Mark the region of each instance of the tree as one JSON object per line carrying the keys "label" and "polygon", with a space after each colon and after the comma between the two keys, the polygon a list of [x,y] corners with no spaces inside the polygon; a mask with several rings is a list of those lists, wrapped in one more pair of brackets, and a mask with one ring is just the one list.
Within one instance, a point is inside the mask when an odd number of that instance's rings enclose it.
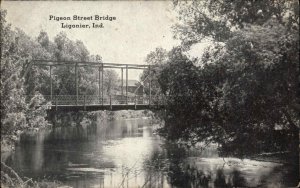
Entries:
{"label": "tree", "polygon": [[217,142],[232,153],[244,155],[251,153],[287,148],[291,150],[297,146],[295,143],[279,148],[275,148],[275,141],[271,143],[275,126],[281,125],[293,133],[287,133],[286,137],[296,141],[299,127],[297,100],[297,76],[299,72],[298,64],[299,60],[298,52],[299,48],[299,3],[295,1],[195,1],[186,3],[181,2],[177,5],[180,23],[173,27],[175,36],[182,40],[182,49],[186,50],[191,46],[206,39],[212,40],[213,45],[207,49],[201,59],[196,61],[186,60],[178,62],[179,57],[171,58],[160,76],[162,89],[167,96],[168,104],[166,125],[161,132],[172,139],[178,139],[194,143],[201,141],[212,142]]}
{"label": "tree", "polygon": [[157,96],[160,94],[161,90],[160,91],[160,86],[158,82],[158,76],[161,72],[168,59],[168,55],[167,50],[166,50],[162,48],[156,48],[156,49],[148,54],[145,60],[147,64],[151,66],[151,67],[150,71],[149,69],[144,70],[140,78],[140,79],[143,84],[145,89],[145,93],[147,94],[151,93],[149,91],[149,85],[151,79],[151,89],[152,95]]}
{"label": "tree", "polygon": [[[24,64],[24,68],[28,69],[28,73],[25,78],[26,94],[27,96],[31,96],[38,95],[38,93],[40,93],[44,95],[47,95],[50,88],[48,83],[50,82],[49,79],[49,71],[48,67],[42,67],[32,66],[31,62],[29,61],[32,59],[51,59],[52,56],[48,49],[45,49],[38,41],[31,38],[25,33],[21,30],[17,28],[16,36],[17,40],[17,44],[20,46],[19,50],[19,54],[24,57],[28,59],[28,63]],[[47,37],[47,33],[44,32],[43,34],[46,39]],[[49,48],[50,44],[48,41],[48,46]]]}
{"label": "tree", "polygon": [[104,71],[104,90],[105,90],[107,95],[114,95],[115,93],[118,89],[119,78],[118,75],[115,70],[114,70],[109,69]]}
{"label": "tree", "polygon": [[164,127],[160,131],[160,133],[169,139],[182,141],[189,145],[193,145],[200,141],[208,142],[217,140],[222,132],[218,123],[220,114],[217,113],[217,108],[218,100],[216,100],[219,94],[217,87],[218,80],[214,72],[215,67],[207,67],[204,72],[193,64],[196,63],[190,60],[184,55],[181,48],[175,48],[169,52],[169,61],[159,76],[159,81],[163,94],[167,97],[166,110],[166,119]]}
{"label": "tree", "polygon": [[47,49],[49,46],[49,42],[50,44],[49,38],[47,32],[43,31],[41,31],[37,39],[38,43],[44,48]]}
{"label": "tree", "polygon": [[[242,31],[236,32],[234,37],[227,41],[222,53],[216,53],[214,57],[208,51],[207,56],[203,61],[224,67],[218,72],[220,72],[222,79],[220,90],[222,91],[221,102],[219,110],[224,112],[227,126],[225,130],[228,139],[222,144],[232,145],[230,149],[233,150],[238,145],[247,145],[245,152],[257,151],[259,149],[255,143],[261,143],[260,147],[265,147],[264,150],[270,150],[265,143],[272,139],[274,130],[278,125],[282,125],[286,129],[292,131],[291,140],[297,141],[297,136],[292,134],[298,133],[299,123],[297,116],[298,111],[294,106],[297,102],[297,76],[299,72],[298,66],[299,58],[293,54],[297,54],[297,49],[298,43],[297,36],[285,36],[281,34],[287,29],[279,24],[274,23],[271,19],[266,25],[249,27]],[[290,45],[296,48],[285,48]],[[267,27],[270,23],[273,27]],[[236,138],[229,141],[231,137]],[[275,38],[281,42],[274,40]],[[290,146],[285,146],[290,149]]]}
{"label": "tree", "polygon": [[[85,46],[82,41],[73,41],[68,38],[65,33],[61,32],[54,39],[55,47],[54,56],[56,60],[61,61],[89,62],[93,57],[89,56],[89,52]],[[75,74],[75,64],[70,64],[72,65],[61,66],[53,71],[56,76],[55,85],[55,90],[56,90],[55,94],[60,95],[76,95]],[[97,93],[97,73],[98,69],[93,68],[86,66],[83,67],[77,67],[77,76],[79,88],[79,94],[89,94],[89,95]],[[96,60],[101,62],[101,56],[98,55]]]}
{"label": "tree", "polygon": [[249,24],[256,25],[263,25],[264,23],[272,18],[276,19],[279,23],[285,26],[290,32],[297,32],[299,29],[299,2],[295,0],[288,1],[282,0],[275,1],[271,0],[260,1],[258,0],[234,1],[226,0],[209,0],[207,1],[196,1],[186,2],[182,1],[175,3],[175,7],[178,12],[179,16],[178,15],[179,22],[173,26],[174,36],[182,41],[183,47],[188,48],[192,45],[202,41],[204,39],[211,39],[212,41],[223,42],[232,37],[233,32],[240,30]]}
{"label": "tree", "polygon": [[6,11],[1,10],[1,81],[0,79],[1,87],[0,91],[1,97],[1,144],[3,140],[9,140],[14,142],[19,132],[31,128],[44,126],[48,125],[45,119],[46,114],[45,107],[40,107],[38,106],[44,102],[43,97],[25,98],[26,91],[26,81],[25,83],[27,69],[26,65],[30,55],[24,51],[28,50],[24,46],[26,43],[27,47],[34,47],[33,43],[29,43],[23,41],[29,39],[19,30],[13,31],[7,23],[5,19]]}

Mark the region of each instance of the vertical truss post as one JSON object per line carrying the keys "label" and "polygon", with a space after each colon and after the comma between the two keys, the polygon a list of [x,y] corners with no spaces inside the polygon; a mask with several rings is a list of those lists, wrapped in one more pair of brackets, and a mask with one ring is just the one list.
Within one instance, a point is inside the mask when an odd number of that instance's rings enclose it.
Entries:
{"label": "vertical truss post", "polygon": [[75,66],[75,79],[76,93],[76,105],[78,105],[78,92],[79,94],[78,89],[78,63],[76,63]]}
{"label": "vertical truss post", "polygon": [[50,99],[52,103],[53,96],[53,92],[52,79],[52,65],[49,66],[50,78]]}
{"label": "vertical truss post", "polygon": [[135,93],[135,100],[134,105],[135,103],[134,108],[136,111],[137,99],[137,95]]}
{"label": "vertical truss post", "polygon": [[99,66],[98,72],[99,70],[98,84],[98,92],[99,102],[100,104],[101,96],[101,67]]}
{"label": "vertical truss post", "polygon": [[110,110],[112,110],[112,97],[110,93]]}
{"label": "vertical truss post", "polygon": [[84,111],[86,111],[86,95],[84,95]]}
{"label": "vertical truss post", "polygon": [[102,65],[102,70],[101,79],[102,85],[101,83],[102,90],[101,88],[102,92],[101,90],[102,105],[103,107],[104,101],[104,83],[103,85],[104,81],[104,71],[103,62]]}
{"label": "vertical truss post", "polygon": [[55,95],[55,109],[57,112],[58,99],[57,95]]}
{"label": "vertical truss post", "polygon": [[126,104],[128,104],[128,65],[126,65]]}
{"label": "vertical truss post", "polygon": [[124,85],[123,80],[123,68],[121,68],[121,102],[123,99],[123,94],[124,96],[123,89],[123,83]]}
{"label": "vertical truss post", "polygon": [[151,104],[151,97],[152,99],[151,93],[152,95],[151,90],[151,80],[152,82],[151,77],[151,68],[149,64],[149,107]]}
{"label": "vertical truss post", "polygon": [[146,104],[144,103],[145,101],[144,102],[145,99],[145,89],[143,84],[143,88],[142,86],[143,90],[142,95],[142,104]]}

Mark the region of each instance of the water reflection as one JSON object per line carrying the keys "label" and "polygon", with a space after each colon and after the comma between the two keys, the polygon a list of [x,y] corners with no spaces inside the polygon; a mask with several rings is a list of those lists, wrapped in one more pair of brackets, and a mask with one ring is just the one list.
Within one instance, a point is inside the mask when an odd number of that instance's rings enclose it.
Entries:
{"label": "water reflection", "polygon": [[[163,178],[161,174],[167,178],[168,184],[174,187],[184,187],[188,188],[203,187],[280,187],[293,186],[297,184],[298,177],[297,166],[291,166],[277,163],[267,162],[263,162],[246,159],[243,160],[235,158],[221,158],[216,156],[216,149],[208,149],[208,151],[204,151],[203,154],[197,157],[191,157],[190,152],[177,145],[168,143],[161,146],[161,150],[154,151],[149,159],[145,161],[145,169],[147,169],[148,174],[158,180]],[[148,187],[164,187],[162,186],[156,186],[160,182],[147,182]]]}
{"label": "water reflection", "polygon": [[204,151],[190,150],[172,143],[165,142],[153,133],[153,126],[147,118],[108,121],[84,117],[79,118],[63,118],[60,123],[68,123],[67,126],[57,127],[48,131],[42,131],[38,134],[28,133],[23,135],[21,144],[16,147],[16,151],[7,162],[11,165],[23,176],[38,179],[60,180],[65,184],[74,187],[158,187],[193,188],[200,187],[235,187],[280,186],[294,186],[297,179],[297,167],[268,162],[261,162],[247,159],[227,158],[220,158],[215,147],[207,147]]}

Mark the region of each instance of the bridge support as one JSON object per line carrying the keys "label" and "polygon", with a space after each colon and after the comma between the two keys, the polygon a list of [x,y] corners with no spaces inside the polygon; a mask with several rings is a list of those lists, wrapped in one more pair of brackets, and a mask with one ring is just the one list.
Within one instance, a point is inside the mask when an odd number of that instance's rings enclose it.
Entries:
{"label": "bridge support", "polygon": [[128,104],[128,65],[126,65],[126,104]]}
{"label": "bridge support", "polygon": [[84,95],[84,111],[86,111],[86,95]]}
{"label": "bridge support", "polygon": [[57,111],[57,104],[58,106],[57,101],[57,96],[55,94],[55,108]]}
{"label": "bridge support", "polygon": [[76,62],[75,67],[75,79],[76,93],[76,105],[78,105],[78,92],[79,94],[78,89],[78,65]]}
{"label": "bridge support", "polygon": [[100,104],[101,98],[101,67],[99,67],[98,70],[99,75],[98,76],[98,90],[99,102]]}
{"label": "bridge support", "polygon": [[151,97],[152,99],[151,92],[151,80],[152,82],[151,75],[151,69],[149,64],[149,107],[151,104]]}
{"label": "bridge support", "polygon": [[103,99],[104,95],[104,92],[103,94],[104,91],[103,92],[104,89],[104,83],[103,85],[104,81],[103,83],[104,77],[104,73],[103,64],[102,62],[102,69],[101,67],[102,71],[101,78],[102,76],[101,80],[102,84],[101,83],[102,90],[101,88],[102,92],[101,90],[102,105],[103,107],[104,101],[104,97]]}
{"label": "bridge support", "polygon": [[134,105],[135,103],[134,108],[136,110],[137,101],[136,98],[136,94],[135,96],[135,100]]}
{"label": "bridge support", "polygon": [[110,94],[110,110],[112,110],[112,99]]}
{"label": "bridge support", "polygon": [[52,65],[49,66],[50,78],[50,99],[52,102],[53,96],[53,90],[52,77]]}
{"label": "bridge support", "polygon": [[121,100],[123,100],[123,94],[124,96],[123,88],[123,83],[124,85],[123,81],[124,83],[123,78],[123,68],[121,68]]}

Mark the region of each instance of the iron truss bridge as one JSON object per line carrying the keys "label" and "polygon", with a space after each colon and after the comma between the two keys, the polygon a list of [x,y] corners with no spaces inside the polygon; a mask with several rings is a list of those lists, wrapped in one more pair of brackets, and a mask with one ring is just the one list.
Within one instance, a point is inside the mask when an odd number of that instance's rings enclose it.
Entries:
{"label": "iron truss bridge", "polygon": [[[71,110],[125,110],[130,109],[134,110],[149,109],[159,109],[164,107],[164,100],[163,96],[159,96],[157,93],[153,95],[151,85],[151,75],[146,76],[145,80],[148,79],[148,91],[149,91],[147,95],[137,95],[135,90],[134,96],[129,95],[128,88],[128,71],[131,69],[149,70],[149,74],[151,73],[151,69],[155,66],[150,65],[132,64],[101,63],[99,62],[87,62],[65,61],[37,60],[31,60],[28,67],[34,67],[32,66],[43,67],[48,67],[50,75],[49,74],[50,95],[45,95],[43,96],[46,101],[50,103],[50,109]],[[74,82],[76,92],[72,95],[55,95],[53,89],[53,68],[58,68],[61,66],[70,66],[74,68],[75,74]],[[98,95],[85,95],[79,94],[78,71],[79,67],[85,67],[87,66],[97,70],[98,72],[97,82],[99,91],[98,90]],[[108,96],[104,94],[104,79],[103,77],[105,69],[117,69],[121,70],[121,83],[120,89],[121,91],[119,95],[110,95]],[[125,72],[125,84],[124,81],[124,70]]]}

